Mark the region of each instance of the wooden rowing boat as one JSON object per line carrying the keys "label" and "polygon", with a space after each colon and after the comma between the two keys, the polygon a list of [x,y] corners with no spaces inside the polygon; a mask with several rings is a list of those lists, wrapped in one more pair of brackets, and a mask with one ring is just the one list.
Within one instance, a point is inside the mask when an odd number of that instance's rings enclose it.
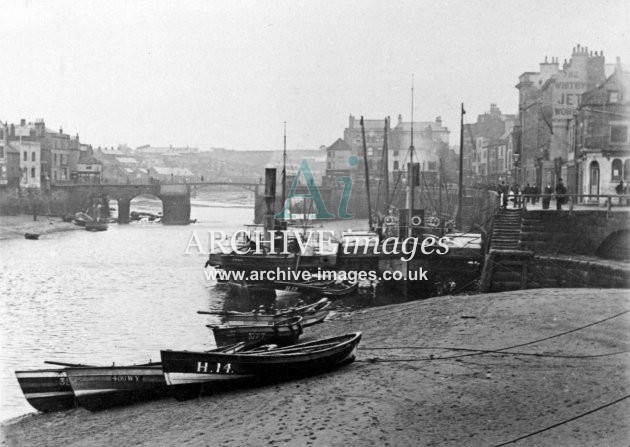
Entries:
{"label": "wooden rowing boat", "polygon": [[199,314],[207,314],[221,316],[224,324],[231,326],[267,326],[275,324],[290,317],[297,316],[302,316],[301,327],[308,327],[323,322],[329,313],[330,301],[325,298],[310,305],[288,310],[275,314],[270,314],[251,312],[247,313],[239,312],[220,312],[198,311]]}
{"label": "wooden rowing boat", "polygon": [[18,371],[15,372],[18,382],[26,399],[32,407],[41,412],[63,411],[75,407],[76,403],[74,395],[66,374],[65,369],[40,369],[42,370]]}
{"label": "wooden rowing boat", "polygon": [[250,342],[273,343],[283,346],[295,343],[303,332],[301,322],[303,317],[288,317],[269,325],[249,325],[231,326],[225,325],[219,326],[207,325],[213,332],[217,347],[221,347],[239,342]]}
{"label": "wooden rowing boat", "polygon": [[346,281],[324,281],[319,280],[315,281],[301,282],[277,281],[273,284],[277,287],[282,287],[286,290],[293,290],[305,293],[317,294],[327,297],[336,297],[345,296],[356,292],[358,286],[358,282]]}
{"label": "wooden rowing boat", "polygon": [[[100,367],[90,366],[67,368],[65,372],[73,393],[79,406],[83,407],[91,411],[96,411],[137,402],[162,398],[168,395],[169,391],[164,379],[161,363],[154,362],[140,365],[112,366],[104,366]],[[236,343],[214,351],[220,352],[234,353],[244,349],[255,348],[258,344]]]}
{"label": "wooden rowing boat", "polygon": [[[56,369],[47,369],[15,371],[16,377],[24,395],[30,405],[39,411],[44,412],[61,411],[76,407],[77,403],[66,373],[68,368],[58,368]],[[86,365],[47,361],[46,363],[54,364],[66,367],[78,367]]]}
{"label": "wooden rowing boat", "polygon": [[357,332],[282,348],[276,347],[262,347],[252,350],[227,354],[218,352],[161,351],[162,366],[166,382],[175,397],[180,400],[198,396],[207,392],[221,390],[236,383],[237,384],[261,381],[276,381],[322,373],[354,361],[357,347],[361,338],[361,333]]}
{"label": "wooden rowing boat", "polygon": [[150,363],[145,365],[129,366],[90,367],[70,368],[65,371],[79,405],[91,411],[95,411],[140,401],[154,399],[166,396],[168,391],[164,380],[161,363]]}

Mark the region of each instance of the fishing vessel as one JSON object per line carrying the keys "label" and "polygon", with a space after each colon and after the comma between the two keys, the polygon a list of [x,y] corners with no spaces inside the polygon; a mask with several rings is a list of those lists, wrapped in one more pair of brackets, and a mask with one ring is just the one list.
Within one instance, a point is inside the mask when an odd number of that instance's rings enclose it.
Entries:
{"label": "fishing vessel", "polygon": [[46,412],[61,411],[71,409],[77,405],[74,394],[66,373],[66,368],[58,369],[46,369],[14,371],[21,389],[26,399],[32,407],[41,412]]}
{"label": "fishing vessel", "polygon": [[232,326],[228,325],[206,325],[212,330],[217,347],[221,347],[240,342],[250,342],[273,343],[283,346],[295,343],[303,332],[301,322],[303,317],[297,316],[286,317],[282,320],[266,325],[236,325]]}
{"label": "fishing vessel", "polygon": [[198,311],[199,314],[213,315],[220,316],[224,324],[230,326],[270,326],[285,320],[291,317],[298,316],[302,318],[300,323],[302,327],[308,327],[321,322],[328,316],[330,303],[329,299],[323,298],[318,302],[272,314],[260,312],[224,312]]}
{"label": "fishing vessel", "polygon": [[121,366],[87,367],[69,368],[65,371],[68,380],[79,406],[83,407],[91,411],[96,411],[116,406],[123,405],[145,400],[149,400],[163,397],[167,395],[167,389],[160,363],[150,363],[143,365]]}
{"label": "fishing vessel", "polygon": [[262,347],[250,351],[230,354],[211,352],[174,351],[168,350],[160,351],[165,379],[173,394],[179,401],[214,391],[220,391],[232,386],[254,382],[277,381],[323,373],[354,361],[357,347],[361,339],[361,333],[357,332],[335,337],[327,338],[282,348],[276,347]]}

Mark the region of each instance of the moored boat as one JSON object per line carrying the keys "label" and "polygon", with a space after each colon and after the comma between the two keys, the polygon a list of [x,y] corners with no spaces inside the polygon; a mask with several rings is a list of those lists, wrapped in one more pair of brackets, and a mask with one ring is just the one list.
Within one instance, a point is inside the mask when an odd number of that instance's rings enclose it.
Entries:
{"label": "moored boat", "polygon": [[95,220],[86,222],[84,226],[87,231],[106,231],[108,228],[108,224],[106,220],[100,218]]}
{"label": "moored boat", "polygon": [[274,314],[270,314],[255,312],[220,312],[198,311],[199,314],[207,314],[221,316],[224,324],[231,326],[264,325],[272,325],[293,316],[301,316],[302,320],[300,323],[302,327],[306,327],[323,322],[329,313],[328,307],[330,306],[330,300],[323,298],[315,303],[287,310]]}
{"label": "moored boat", "polygon": [[219,326],[207,325],[213,332],[217,347],[221,347],[239,342],[251,342],[272,343],[284,346],[295,343],[303,332],[301,322],[303,317],[297,316],[292,317],[286,317],[281,320],[268,325],[247,325],[231,326],[225,325]]}
{"label": "moored boat", "polygon": [[166,396],[168,391],[164,380],[161,363],[150,363],[145,365],[71,368],[66,370],[67,377],[79,405],[91,411],[95,411],[120,405],[146,400],[154,399]]}
{"label": "moored boat", "polygon": [[361,338],[361,332],[318,340],[282,348],[274,347],[267,349],[263,347],[247,351],[230,354],[215,352],[197,352],[162,350],[161,355],[162,365],[166,382],[171,389],[174,396],[180,400],[197,396],[201,394],[243,382],[258,381],[276,381],[322,373],[354,361],[357,347]]}
{"label": "moored boat", "polygon": [[297,290],[302,292],[320,295],[330,297],[336,297],[348,295],[355,292],[358,287],[358,282],[346,281],[337,281],[333,280],[327,281],[318,280],[316,281],[299,282],[281,281],[276,281],[275,284],[278,287],[283,287],[287,289]]}
{"label": "moored boat", "polygon": [[29,404],[37,410],[44,412],[61,411],[76,407],[75,397],[67,376],[65,367],[62,369],[51,369],[31,370],[15,371],[16,377],[24,395]]}

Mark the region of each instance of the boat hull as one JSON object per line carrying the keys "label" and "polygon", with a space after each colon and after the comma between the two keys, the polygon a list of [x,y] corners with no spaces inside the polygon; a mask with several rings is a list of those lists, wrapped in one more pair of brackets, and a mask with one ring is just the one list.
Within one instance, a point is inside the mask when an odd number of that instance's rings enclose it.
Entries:
{"label": "boat hull", "polygon": [[[287,318],[285,315],[246,314],[228,314],[224,316],[223,320],[226,325],[233,326],[271,326]],[[329,312],[328,310],[322,310],[307,314],[302,315],[302,320],[300,323],[302,327],[308,327],[321,322],[328,316]]]}
{"label": "boat hull", "polygon": [[66,372],[73,391],[79,405],[91,411],[96,411],[116,406],[125,405],[141,401],[150,400],[164,397],[168,395],[168,389],[165,382],[161,366],[158,364],[146,366],[94,367],[71,368]]}
{"label": "boat hull", "polygon": [[282,324],[276,323],[272,325],[258,326],[253,325],[241,326],[232,326],[218,327],[208,326],[212,329],[217,347],[221,347],[240,342],[252,342],[271,343],[283,346],[289,345],[295,343],[303,332],[301,323],[298,321]]}
{"label": "boat hull", "polygon": [[108,228],[108,224],[105,222],[86,222],[84,226],[87,231],[106,231]]}
{"label": "boat hull", "polygon": [[227,384],[231,387],[245,383],[273,382],[322,373],[354,361],[357,346],[361,338],[361,332],[278,349],[259,352],[254,351],[231,354],[207,352],[161,351],[161,358],[166,382],[175,397],[181,400],[214,391],[223,390]]}
{"label": "boat hull", "polygon": [[47,369],[45,370],[21,371],[15,372],[19,384],[25,397],[31,406],[37,410],[43,412],[61,411],[71,409],[77,405],[74,394],[65,371],[65,369]]}

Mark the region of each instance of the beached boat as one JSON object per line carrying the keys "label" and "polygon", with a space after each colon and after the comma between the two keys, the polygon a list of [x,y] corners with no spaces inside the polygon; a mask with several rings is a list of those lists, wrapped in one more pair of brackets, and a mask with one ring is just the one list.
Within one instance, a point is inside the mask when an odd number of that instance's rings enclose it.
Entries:
{"label": "beached boat", "polygon": [[224,324],[231,326],[241,326],[272,325],[294,316],[302,316],[301,324],[303,328],[322,322],[328,316],[330,303],[328,299],[324,298],[313,304],[287,310],[274,314],[270,314],[255,312],[222,312],[198,311],[199,314],[205,314],[221,316]]}
{"label": "beached boat", "polygon": [[164,380],[161,363],[150,363],[144,365],[70,368],[65,371],[73,392],[79,405],[91,411],[95,411],[120,405],[146,400],[154,399],[166,396],[168,391]]}
{"label": "beached boat", "polygon": [[34,240],[38,240],[40,235],[37,233],[31,233],[27,232],[26,234],[25,232],[25,239]]}
{"label": "beached boat", "polygon": [[15,371],[16,377],[24,395],[29,404],[37,410],[43,412],[62,411],[75,407],[76,403],[74,394],[66,374],[66,368],[60,369],[51,369],[31,370]]}
{"label": "beached boat", "polygon": [[84,226],[87,231],[106,231],[108,228],[108,224],[107,220],[99,218],[95,220],[86,222]]}
{"label": "beached boat", "polygon": [[278,287],[283,287],[289,290],[296,290],[305,293],[321,295],[331,297],[345,296],[355,292],[358,287],[358,282],[346,281],[324,280],[316,280],[312,281],[299,282],[283,281],[276,281],[274,284]]}
{"label": "beached boat", "polygon": [[89,221],[93,221],[93,218],[89,215],[85,213],[81,212],[77,212],[74,217],[74,223],[78,226],[85,227],[86,223]]}
{"label": "beached boat", "polygon": [[301,322],[303,317],[289,317],[269,325],[245,325],[233,326],[223,325],[219,326],[207,325],[213,332],[217,347],[221,347],[239,342],[253,342],[272,343],[284,346],[295,343],[303,332]]}
{"label": "beached boat", "polygon": [[208,392],[222,390],[242,383],[286,380],[290,378],[307,376],[325,372],[354,361],[357,347],[361,338],[361,333],[357,332],[300,344],[284,348],[272,347],[265,349],[266,347],[230,354],[214,352],[197,352],[162,350],[161,355],[162,365],[166,382],[172,390],[172,394],[179,400],[195,397]]}

